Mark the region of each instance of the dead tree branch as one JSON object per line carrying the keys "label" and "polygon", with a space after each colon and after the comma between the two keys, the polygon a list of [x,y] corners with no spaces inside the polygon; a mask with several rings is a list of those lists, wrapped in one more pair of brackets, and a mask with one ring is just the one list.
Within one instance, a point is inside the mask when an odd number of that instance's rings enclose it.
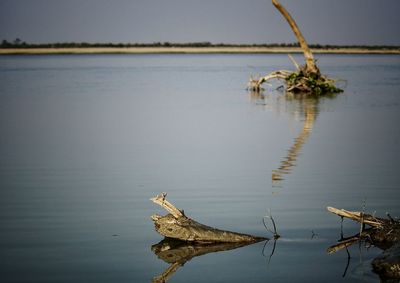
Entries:
{"label": "dead tree branch", "polygon": [[306,63],[306,66],[305,71],[308,73],[319,73],[319,70],[316,65],[315,62],[313,55],[308,45],[297,24],[287,10],[280,4],[278,0],[272,0],[273,5],[274,5],[283,16],[289,24],[299,43],[301,48],[302,48]]}
{"label": "dead tree branch", "polygon": [[290,56],[289,56],[296,68],[296,72],[277,71],[273,72],[268,75],[257,80],[250,78],[248,85],[248,89],[252,91],[262,91],[261,85],[266,82],[273,79],[283,79],[287,85],[286,92],[293,93],[303,93],[315,95],[338,93],[343,91],[342,90],[334,86],[334,80],[330,79],[325,76],[321,75],[320,71],[316,64],[314,57],[304,37],[295,21],[286,9],[280,4],[278,0],[272,0],[273,4],[286,20],[289,24],[299,43],[304,55],[305,61],[305,65],[301,66]]}
{"label": "dead tree branch", "polygon": [[385,279],[390,278],[400,278],[400,221],[392,219],[387,219],[375,217],[374,215],[366,214],[363,212],[357,212],[344,210],[331,207],[327,207],[327,210],[343,218],[349,218],[362,224],[366,224],[372,227],[368,229],[361,229],[360,233],[351,237],[344,239],[343,238],[336,244],[328,248],[328,253],[333,253],[344,248],[346,248],[357,242],[361,243],[360,240],[364,240],[384,250],[383,254],[372,261],[372,266],[375,272],[379,274],[381,278]]}
{"label": "dead tree branch", "polygon": [[169,238],[178,239],[183,241],[204,243],[233,242],[242,242],[253,243],[265,240],[267,238],[244,234],[223,230],[221,230],[199,223],[192,219],[187,217],[182,211],[178,209],[172,204],[166,200],[166,194],[161,194],[151,199],[154,203],[158,204],[167,210],[170,213],[164,216],[156,215],[151,216],[152,219],[155,225],[155,230],[162,235]]}

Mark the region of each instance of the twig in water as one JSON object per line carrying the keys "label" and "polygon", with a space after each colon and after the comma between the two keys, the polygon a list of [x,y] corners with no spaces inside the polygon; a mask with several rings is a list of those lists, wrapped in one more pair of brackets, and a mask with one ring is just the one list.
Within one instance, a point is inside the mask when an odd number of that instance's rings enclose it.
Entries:
{"label": "twig in water", "polygon": [[[272,216],[271,211],[270,209],[269,211],[269,215],[265,215],[262,220],[265,228],[267,228],[265,229],[273,234],[273,238],[276,239],[280,238],[280,236],[277,231],[276,224]],[[265,222],[265,218],[266,218],[270,219],[273,225],[274,230],[269,229]]]}
{"label": "twig in water", "polygon": [[312,233],[311,238],[311,239],[315,239],[313,238],[318,237],[318,233],[315,233],[313,229],[311,232]]}

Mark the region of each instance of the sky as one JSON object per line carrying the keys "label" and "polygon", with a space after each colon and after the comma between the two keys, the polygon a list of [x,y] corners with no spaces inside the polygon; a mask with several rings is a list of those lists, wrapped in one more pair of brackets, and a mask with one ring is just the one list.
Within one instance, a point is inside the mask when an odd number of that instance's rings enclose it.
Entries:
{"label": "sky", "polygon": [[[208,41],[214,43],[288,43],[297,42],[286,22],[269,0],[0,0],[0,40],[14,41],[15,37],[30,43],[79,42],[147,43],[158,42],[195,42]],[[300,27],[308,43],[347,45],[400,45],[400,0],[281,0],[282,4],[288,9]]]}

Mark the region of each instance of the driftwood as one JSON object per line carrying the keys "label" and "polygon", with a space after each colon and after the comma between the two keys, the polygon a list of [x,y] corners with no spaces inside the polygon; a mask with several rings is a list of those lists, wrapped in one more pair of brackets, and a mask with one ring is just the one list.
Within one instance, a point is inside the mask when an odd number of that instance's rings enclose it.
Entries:
{"label": "driftwood", "polygon": [[261,78],[255,78],[251,77],[248,84],[248,89],[252,91],[261,91],[262,89],[261,85],[273,79],[277,79],[284,80],[286,85],[286,92],[291,93],[303,93],[316,95],[327,94],[342,92],[342,90],[334,86],[335,80],[329,78],[321,74],[319,69],[316,64],[313,54],[300,30],[298,26],[287,10],[280,4],[278,0],[272,0],[273,4],[286,20],[289,24],[300,45],[304,55],[305,61],[305,65],[301,66],[290,56],[289,56],[296,68],[296,72],[286,71],[287,70],[275,71]]}
{"label": "driftwood", "polygon": [[276,0],[272,0],[273,5],[274,5],[287,21],[295,35],[303,51],[305,59],[306,64],[304,70],[308,73],[319,73],[319,70],[316,65],[315,62],[313,55],[305,39],[301,32],[296,23],[287,10]]}
{"label": "driftwood", "polygon": [[165,237],[176,239],[189,242],[208,243],[238,243],[242,242],[247,243],[254,243],[268,239],[267,238],[238,233],[229,231],[221,230],[199,223],[185,215],[184,212],[176,208],[176,207],[166,200],[166,194],[164,193],[151,199],[154,203],[158,204],[167,210],[169,214],[162,216],[156,214],[151,217],[155,225],[155,230]]}
{"label": "driftwood", "polygon": [[165,239],[151,247],[152,251],[162,260],[170,265],[162,274],[153,278],[152,282],[156,283],[163,283],[169,280],[172,275],[182,266],[193,258],[204,255],[210,253],[232,250],[238,248],[239,248],[247,245],[251,243],[244,242],[228,243],[219,243],[207,244],[188,242],[173,239],[165,238]]}
{"label": "driftwood", "polygon": [[[338,241],[338,243],[328,248],[327,253],[333,253],[348,247],[361,240],[365,240],[378,247],[384,250],[383,254],[372,261],[372,266],[374,271],[379,274],[381,278],[385,280],[389,278],[396,278],[400,279],[400,221],[394,219],[388,214],[388,219],[376,217],[372,215],[361,212],[348,211],[343,209],[339,209],[331,207],[327,207],[327,210],[343,218],[348,218],[360,223],[361,226],[360,233],[348,238],[343,238]],[[364,229],[365,224],[371,226],[369,229]]]}

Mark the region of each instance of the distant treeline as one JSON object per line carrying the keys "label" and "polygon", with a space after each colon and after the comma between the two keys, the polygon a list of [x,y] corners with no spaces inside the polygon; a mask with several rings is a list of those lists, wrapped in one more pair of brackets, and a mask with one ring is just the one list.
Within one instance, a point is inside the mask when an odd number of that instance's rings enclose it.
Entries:
{"label": "distant treeline", "polygon": [[[252,44],[228,44],[222,43],[200,42],[178,43],[164,42],[142,43],[98,43],[76,42],[68,42],[46,43],[37,44],[27,43],[17,38],[14,41],[10,42],[6,40],[1,41],[0,48],[97,48],[106,47],[119,48],[142,47],[267,47],[271,48],[282,47],[299,47],[299,43],[274,43]],[[399,49],[400,46],[382,45],[332,45],[310,44],[310,48],[323,49],[354,48],[361,48],[370,50],[379,49]]]}

